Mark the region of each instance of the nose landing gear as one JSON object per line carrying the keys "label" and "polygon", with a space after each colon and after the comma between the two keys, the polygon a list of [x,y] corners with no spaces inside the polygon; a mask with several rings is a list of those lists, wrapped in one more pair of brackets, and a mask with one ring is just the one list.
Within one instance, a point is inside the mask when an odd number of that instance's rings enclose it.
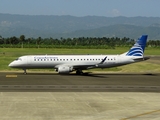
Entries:
{"label": "nose landing gear", "polygon": [[23,68],[24,72],[23,74],[27,74],[27,72],[25,68]]}

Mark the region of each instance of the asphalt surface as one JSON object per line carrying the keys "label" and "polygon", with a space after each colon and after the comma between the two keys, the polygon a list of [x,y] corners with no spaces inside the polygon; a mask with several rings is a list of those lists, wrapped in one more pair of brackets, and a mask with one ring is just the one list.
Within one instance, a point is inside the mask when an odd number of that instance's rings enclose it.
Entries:
{"label": "asphalt surface", "polygon": [[122,74],[118,73],[108,74],[110,73],[102,74],[95,74],[91,73],[83,75],[69,74],[71,75],[61,75],[53,73],[30,73],[26,75],[22,74],[23,73],[9,72],[1,72],[0,75],[0,90],[1,92],[5,91],[9,92],[16,91],[39,92],[37,91],[44,92],[74,92],[107,92],[105,91],[112,92],[160,92],[160,74],[144,74]]}

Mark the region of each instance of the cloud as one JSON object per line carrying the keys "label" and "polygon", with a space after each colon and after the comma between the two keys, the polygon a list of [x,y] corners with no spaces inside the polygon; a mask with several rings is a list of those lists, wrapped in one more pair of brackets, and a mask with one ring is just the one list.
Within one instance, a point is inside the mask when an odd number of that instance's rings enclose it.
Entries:
{"label": "cloud", "polygon": [[112,16],[120,16],[121,15],[119,10],[115,9],[114,8],[111,12]]}
{"label": "cloud", "polygon": [[1,21],[0,24],[0,26],[4,26],[8,27],[11,26],[12,23],[7,21]]}

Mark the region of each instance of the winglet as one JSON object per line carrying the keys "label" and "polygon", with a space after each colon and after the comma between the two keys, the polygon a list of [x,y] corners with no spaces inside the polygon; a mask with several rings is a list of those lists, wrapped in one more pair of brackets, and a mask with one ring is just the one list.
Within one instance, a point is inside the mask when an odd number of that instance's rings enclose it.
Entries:
{"label": "winglet", "polygon": [[107,58],[107,55],[106,57],[98,64],[103,64]]}

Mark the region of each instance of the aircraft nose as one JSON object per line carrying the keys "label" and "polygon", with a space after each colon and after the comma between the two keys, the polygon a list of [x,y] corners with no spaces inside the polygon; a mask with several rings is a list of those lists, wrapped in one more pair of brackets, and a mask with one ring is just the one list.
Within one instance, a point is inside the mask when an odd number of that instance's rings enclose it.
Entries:
{"label": "aircraft nose", "polygon": [[7,66],[11,67],[13,65],[11,63]]}
{"label": "aircraft nose", "polygon": [[13,62],[12,62],[7,66],[11,67],[14,67]]}

